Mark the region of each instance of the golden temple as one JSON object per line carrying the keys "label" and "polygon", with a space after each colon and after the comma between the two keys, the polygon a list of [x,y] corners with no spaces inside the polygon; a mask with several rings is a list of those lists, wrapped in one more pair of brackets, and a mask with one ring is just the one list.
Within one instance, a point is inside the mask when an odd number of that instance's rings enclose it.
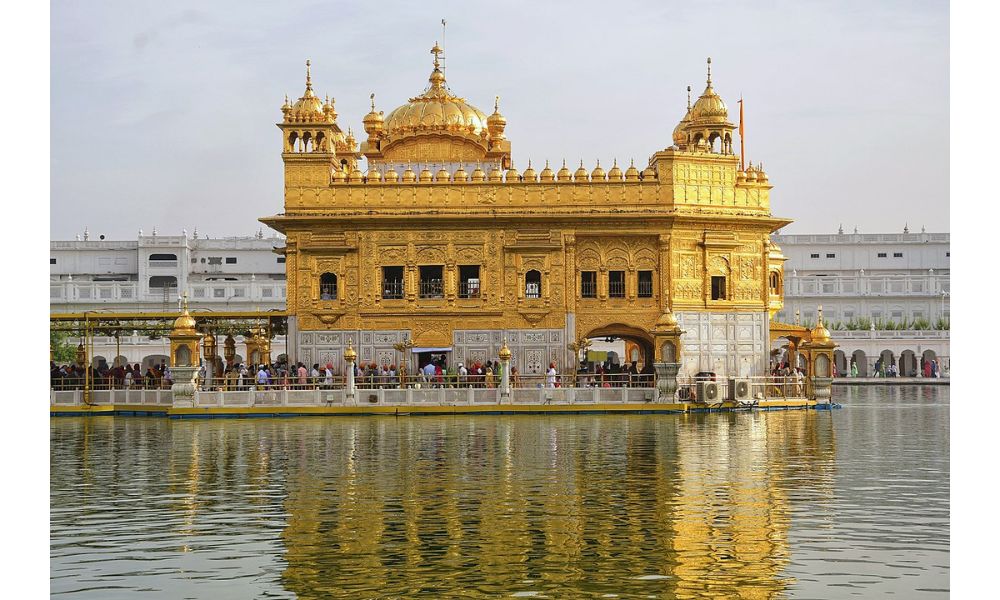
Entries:
{"label": "golden temple", "polygon": [[[713,87],[710,58],[705,89],[692,105],[691,99],[665,148],[653,152],[645,166],[577,168],[516,168],[497,99],[489,116],[450,90],[440,63],[443,50],[435,43],[428,87],[388,114],[376,109],[375,94],[363,122],[367,139],[360,142],[339,126],[333,101],[315,94],[308,62],[305,93],[292,105],[286,96],[280,124],[285,172],[284,212],[260,220],[284,234],[287,277],[288,349],[291,360],[343,367],[343,352],[353,339],[361,363],[400,364],[399,343],[412,342],[414,352],[445,354],[450,364],[495,360],[504,338],[511,345],[513,363],[522,374],[542,373],[554,362],[561,373],[574,371],[580,339],[611,336],[620,337],[642,349],[640,363],[680,361],[683,374],[706,370],[727,376],[760,375],[767,369],[770,318],[783,306],[783,256],[768,236],[791,221],[771,216],[768,177],[761,166],[741,168],[726,104]],[[664,340],[679,327],[684,332],[680,349]]]}

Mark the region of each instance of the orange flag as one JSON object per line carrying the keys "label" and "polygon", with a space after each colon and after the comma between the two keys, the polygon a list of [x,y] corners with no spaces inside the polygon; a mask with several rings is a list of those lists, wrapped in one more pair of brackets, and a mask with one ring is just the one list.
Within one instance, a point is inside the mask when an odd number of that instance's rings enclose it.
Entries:
{"label": "orange flag", "polygon": [[744,162],[745,158],[744,135],[744,102],[741,96],[739,103],[740,107],[739,118],[739,124],[740,146],[741,152],[740,156],[741,166],[741,170],[745,170],[745,166]]}

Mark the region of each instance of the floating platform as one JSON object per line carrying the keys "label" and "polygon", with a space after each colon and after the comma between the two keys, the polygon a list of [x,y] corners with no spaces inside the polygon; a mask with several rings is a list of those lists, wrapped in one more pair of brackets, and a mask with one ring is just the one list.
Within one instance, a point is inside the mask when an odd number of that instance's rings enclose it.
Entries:
{"label": "floating platform", "polygon": [[724,402],[710,405],[695,403],[648,403],[528,404],[380,405],[286,406],[204,407],[182,407],[116,404],[67,406],[63,405],[50,405],[50,416],[150,416],[176,418],[231,418],[325,416],[414,416],[437,415],[502,415],[525,414],[666,414],[724,412],[742,412],[754,410],[781,410],[818,408],[816,400],[800,399],[762,400],[751,407],[732,402]]}

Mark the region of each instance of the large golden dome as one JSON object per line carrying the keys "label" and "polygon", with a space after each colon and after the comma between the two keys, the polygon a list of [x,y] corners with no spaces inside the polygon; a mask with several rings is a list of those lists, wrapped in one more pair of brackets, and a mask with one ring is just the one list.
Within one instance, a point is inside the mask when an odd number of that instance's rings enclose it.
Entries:
{"label": "large golden dome", "polygon": [[387,114],[380,131],[371,131],[363,150],[368,159],[376,162],[465,163],[480,161],[499,164],[501,168],[509,166],[510,143],[502,134],[507,121],[497,110],[490,118],[482,111],[448,89],[440,60],[441,48],[435,44],[431,51],[434,55],[433,68],[429,78],[429,86],[420,94]]}
{"label": "large golden dome", "polygon": [[479,137],[486,128],[488,118],[481,110],[470,104],[463,98],[453,95],[445,85],[445,78],[439,67],[437,58],[435,58],[435,66],[429,79],[430,86],[422,95],[408,99],[409,102],[391,111],[385,119],[384,131],[390,136],[420,132],[442,132],[471,134]]}

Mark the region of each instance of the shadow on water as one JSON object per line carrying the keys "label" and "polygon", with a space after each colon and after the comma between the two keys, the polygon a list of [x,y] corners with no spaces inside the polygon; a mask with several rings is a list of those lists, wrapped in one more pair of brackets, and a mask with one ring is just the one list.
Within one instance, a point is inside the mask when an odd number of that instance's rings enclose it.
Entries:
{"label": "shadow on water", "polygon": [[[166,598],[585,597],[617,594],[623,597],[766,598],[896,594],[906,597],[947,596],[947,554],[948,446],[947,391],[903,393],[836,388],[845,410],[676,415],[379,417],[177,421],[147,418],[54,418],[51,423],[51,589],[54,596],[76,598]],[[906,506],[921,508],[919,519]]]}

